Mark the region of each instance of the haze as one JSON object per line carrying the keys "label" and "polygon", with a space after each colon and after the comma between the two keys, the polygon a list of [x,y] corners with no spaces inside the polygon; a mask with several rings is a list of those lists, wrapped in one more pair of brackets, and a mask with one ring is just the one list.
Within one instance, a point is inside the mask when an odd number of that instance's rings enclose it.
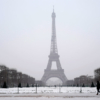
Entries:
{"label": "haze", "polygon": [[94,70],[99,67],[100,67],[100,0],[0,0],[0,64],[6,65],[6,66],[10,68],[14,68],[21,72],[25,73],[37,79],[41,79],[44,73],[44,69],[46,69],[48,61],[48,56],[50,53],[51,37],[52,29],[51,31],[52,20],[51,16],[53,9],[53,4],[54,6],[54,10],[56,14],[56,27],[57,41],[58,53],[60,56],[60,61],[63,69],[64,69],[66,77],[69,79],[72,79],[81,75],[94,75]]}

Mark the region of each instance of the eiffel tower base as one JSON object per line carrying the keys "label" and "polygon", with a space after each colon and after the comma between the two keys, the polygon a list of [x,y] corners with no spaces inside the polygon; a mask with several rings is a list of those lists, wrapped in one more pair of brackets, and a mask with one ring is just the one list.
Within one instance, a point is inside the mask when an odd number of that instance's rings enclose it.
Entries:
{"label": "eiffel tower base", "polygon": [[44,74],[41,80],[44,84],[45,85],[46,85],[46,81],[51,78],[53,77],[57,77],[58,78],[62,81],[62,85],[64,86],[67,85],[67,79],[64,73],[64,70],[62,69],[58,70],[46,70],[45,69]]}

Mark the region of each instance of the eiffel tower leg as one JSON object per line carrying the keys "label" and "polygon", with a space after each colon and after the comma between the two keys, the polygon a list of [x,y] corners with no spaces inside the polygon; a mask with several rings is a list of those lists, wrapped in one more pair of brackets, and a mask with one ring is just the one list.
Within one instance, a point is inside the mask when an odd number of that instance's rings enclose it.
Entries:
{"label": "eiffel tower leg", "polygon": [[61,66],[59,59],[56,60],[57,68],[58,70],[62,69]]}
{"label": "eiffel tower leg", "polygon": [[46,71],[47,70],[51,70],[52,63],[53,62],[49,59],[47,67]]}

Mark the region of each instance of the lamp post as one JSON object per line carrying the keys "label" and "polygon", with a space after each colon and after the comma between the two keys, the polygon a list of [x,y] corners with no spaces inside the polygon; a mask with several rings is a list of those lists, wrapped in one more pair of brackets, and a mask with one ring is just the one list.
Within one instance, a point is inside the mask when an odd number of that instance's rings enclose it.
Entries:
{"label": "lamp post", "polygon": [[59,83],[59,94],[61,92],[61,88]]}
{"label": "lamp post", "polygon": [[81,78],[79,78],[80,80],[80,93],[82,93],[81,82]]}
{"label": "lamp post", "polygon": [[87,88],[88,86],[88,74],[87,76]]}
{"label": "lamp post", "polygon": [[37,92],[37,88],[38,84],[37,83],[33,85],[36,87],[36,94]]}
{"label": "lamp post", "polygon": [[19,77],[20,79],[19,75],[17,76],[18,82],[18,95],[19,93]]}

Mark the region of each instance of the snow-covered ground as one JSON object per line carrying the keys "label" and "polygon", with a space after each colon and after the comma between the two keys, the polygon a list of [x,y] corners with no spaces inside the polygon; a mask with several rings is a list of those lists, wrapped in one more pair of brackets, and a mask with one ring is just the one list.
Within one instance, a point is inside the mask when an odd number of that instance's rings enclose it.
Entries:
{"label": "snow-covered ground", "polygon": [[[96,95],[96,91],[97,92],[95,87],[93,88],[86,87],[82,88],[78,87],[38,87],[37,90],[37,94],[36,91],[36,87],[32,87],[34,88],[12,88],[4,89],[0,88],[0,100],[23,100],[21,99],[26,100],[66,100],[64,99],[71,100],[81,100],[79,99],[84,100],[99,100],[100,98],[100,94],[98,95]],[[80,91],[80,90],[82,90],[81,94]]]}
{"label": "snow-covered ground", "polygon": [[[84,93],[96,93],[97,91],[95,87],[94,88],[86,87],[82,88],[84,87],[79,88],[81,87],[37,87],[37,93],[80,93],[81,90],[83,94]],[[8,88],[6,89],[0,88],[0,94],[4,93],[8,94],[11,93],[9,94],[14,93],[21,93],[19,94],[24,93],[35,93],[36,91],[36,87],[31,87],[27,88]]]}
{"label": "snow-covered ground", "polygon": [[0,100],[23,100],[21,99],[26,100],[67,100],[65,99],[70,100],[81,100],[79,99],[84,100],[99,100],[100,98],[56,98],[58,97],[54,98],[47,98],[43,97],[39,98],[28,98],[30,97],[26,98],[15,98],[11,97],[13,98],[0,98]]}

